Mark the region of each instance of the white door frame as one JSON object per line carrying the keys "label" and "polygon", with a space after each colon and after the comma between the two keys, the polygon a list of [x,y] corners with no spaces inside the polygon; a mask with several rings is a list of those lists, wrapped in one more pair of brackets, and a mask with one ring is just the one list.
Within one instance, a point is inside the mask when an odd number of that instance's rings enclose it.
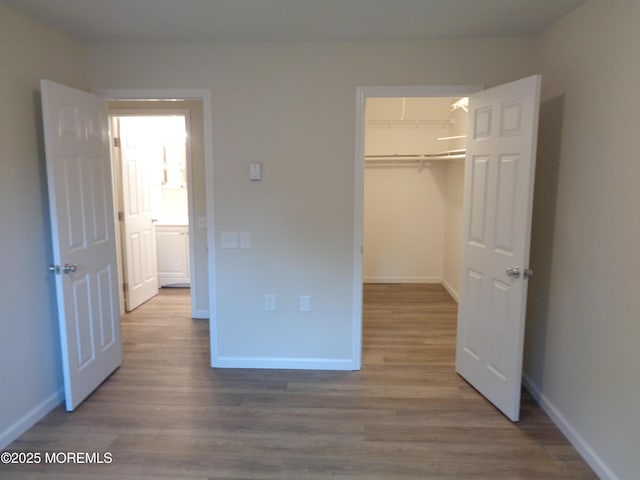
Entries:
{"label": "white door frame", "polygon": [[414,97],[446,97],[467,96],[483,89],[482,85],[426,85],[424,86],[362,86],[356,87],[356,103],[354,195],[353,269],[352,316],[352,348],[353,370],[360,370],[362,361],[362,323],[363,301],[362,295],[363,275],[363,260],[362,256],[363,240],[364,194],[364,162],[365,150],[366,102],[367,98],[374,98],[387,97],[391,98]]}
{"label": "white door frame", "polygon": [[[202,101],[203,107],[204,151],[205,175],[207,236],[209,296],[209,306],[210,332],[216,332],[216,311],[215,238],[213,201],[214,201],[213,189],[214,185],[213,178],[213,150],[212,127],[212,103],[210,90],[206,89],[101,89],[92,91],[106,100],[186,100]],[[214,353],[213,348],[217,347],[216,342],[211,341],[212,353],[212,359]],[[192,310],[194,309],[195,302],[192,301]],[[192,316],[197,316],[193,310]],[[191,291],[193,297],[195,289]],[[196,219],[190,219],[190,223]]]}

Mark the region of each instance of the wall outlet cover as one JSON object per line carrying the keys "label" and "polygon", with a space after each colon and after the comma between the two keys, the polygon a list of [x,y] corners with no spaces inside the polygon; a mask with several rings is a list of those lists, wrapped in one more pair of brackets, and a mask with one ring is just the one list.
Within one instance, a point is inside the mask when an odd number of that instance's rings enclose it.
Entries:
{"label": "wall outlet cover", "polygon": [[303,312],[307,312],[311,311],[311,297],[308,295],[303,295],[299,296],[299,311]]}
{"label": "wall outlet cover", "polygon": [[275,311],[276,307],[275,299],[275,295],[273,294],[265,294],[264,297],[264,310],[267,311]]}
{"label": "wall outlet cover", "polygon": [[239,245],[241,249],[251,249],[252,247],[251,236],[250,232],[239,232]]}

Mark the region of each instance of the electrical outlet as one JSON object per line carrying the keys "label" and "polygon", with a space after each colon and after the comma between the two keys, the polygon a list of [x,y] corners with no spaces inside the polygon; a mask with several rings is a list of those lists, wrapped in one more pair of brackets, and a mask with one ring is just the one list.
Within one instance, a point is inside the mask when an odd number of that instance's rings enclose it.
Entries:
{"label": "electrical outlet", "polygon": [[264,297],[264,310],[267,311],[276,311],[275,295],[271,294],[265,294]]}
{"label": "electrical outlet", "polygon": [[307,312],[311,311],[311,297],[307,295],[303,295],[299,296],[299,311],[303,312]]}
{"label": "electrical outlet", "polygon": [[241,249],[252,249],[251,236],[250,232],[239,232],[239,245]]}

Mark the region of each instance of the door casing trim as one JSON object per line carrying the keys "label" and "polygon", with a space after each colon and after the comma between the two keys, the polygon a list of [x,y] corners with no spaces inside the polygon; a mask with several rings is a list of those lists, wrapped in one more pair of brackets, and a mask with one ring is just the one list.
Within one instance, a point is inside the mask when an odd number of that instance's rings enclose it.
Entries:
{"label": "door casing trim", "polygon": [[203,105],[204,154],[205,172],[207,237],[209,296],[209,309],[208,313],[210,324],[211,359],[217,357],[217,344],[215,332],[217,332],[216,315],[216,291],[214,201],[214,168],[212,112],[212,94],[210,89],[169,89],[96,89],[91,92],[108,100],[197,100],[202,101]]}

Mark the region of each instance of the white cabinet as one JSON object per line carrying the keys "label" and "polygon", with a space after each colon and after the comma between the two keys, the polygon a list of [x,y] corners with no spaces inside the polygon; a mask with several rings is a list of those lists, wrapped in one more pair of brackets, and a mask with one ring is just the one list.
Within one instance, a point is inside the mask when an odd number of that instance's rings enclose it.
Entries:
{"label": "white cabinet", "polygon": [[158,274],[159,286],[164,286],[172,284],[190,284],[189,255],[189,233],[188,226],[158,225],[156,229],[158,264]]}

